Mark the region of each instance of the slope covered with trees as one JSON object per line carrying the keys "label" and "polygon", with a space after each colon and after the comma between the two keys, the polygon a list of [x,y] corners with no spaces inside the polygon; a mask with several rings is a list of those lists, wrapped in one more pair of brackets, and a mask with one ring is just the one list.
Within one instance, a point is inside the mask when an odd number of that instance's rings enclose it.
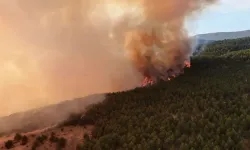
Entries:
{"label": "slope covered with trees", "polygon": [[224,57],[234,59],[242,60],[249,61],[250,61],[250,49],[246,49],[248,50],[242,50],[229,52],[221,56]]}
{"label": "slope covered with trees", "polygon": [[203,49],[204,49],[200,54],[200,55],[207,56],[219,56],[227,53],[233,51],[243,50],[246,49],[250,49],[250,37],[244,37],[246,38],[230,39],[224,40],[212,42],[212,43],[205,45],[199,47]]}
{"label": "slope covered with trees", "polygon": [[161,149],[210,149],[249,149],[250,129],[250,61],[246,60],[236,60],[231,57],[197,57],[191,59],[192,65],[191,69],[185,69],[185,74],[168,82],[163,82],[156,85],[144,88],[139,88],[125,92],[112,93],[108,94],[105,101],[90,108],[84,117],[76,116],[67,121],[67,125],[78,124],[82,125],[91,123],[95,125],[92,136],[84,135],[85,139],[83,143],[79,143],[79,149],[111,150],[122,149],[154,150]]}

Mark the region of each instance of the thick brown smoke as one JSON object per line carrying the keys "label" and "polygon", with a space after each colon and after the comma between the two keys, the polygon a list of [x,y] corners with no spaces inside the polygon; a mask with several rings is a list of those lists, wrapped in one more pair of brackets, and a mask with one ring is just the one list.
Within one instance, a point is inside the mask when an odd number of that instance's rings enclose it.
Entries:
{"label": "thick brown smoke", "polygon": [[[184,23],[186,18],[196,11],[201,9],[209,4],[212,4],[216,0],[187,0],[183,1],[177,0],[140,0],[136,1],[133,1],[134,7],[138,7],[137,12],[138,16],[136,18],[133,16],[128,17],[127,21],[131,24],[126,32],[125,41],[125,48],[128,52],[128,58],[130,58],[138,70],[147,78],[151,79],[151,81],[155,82],[159,79],[164,80],[168,80],[170,76],[175,76],[181,73],[185,66],[185,62],[189,59],[191,48],[187,34],[184,28]],[[137,23],[133,22],[137,21]]]}
{"label": "thick brown smoke", "polygon": [[[208,4],[214,2],[214,0],[134,0],[127,1],[119,0],[10,0],[12,1],[5,0],[0,2],[0,99],[1,103],[0,108],[0,116],[36,107],[58,102],[61,100],[84,96],[89,94],[130,89],[137,86],[141,81],[144,75],[156,78],[165,78],[167,70],[171,68],[177,71],[182,69],[184,60],[188,58],[189,52],[189,45],[186,39],[186,32],[183,30],[185,17],[197,10],[201,9]],[[155,49],[151,47],[153,41],[156,43]]]}

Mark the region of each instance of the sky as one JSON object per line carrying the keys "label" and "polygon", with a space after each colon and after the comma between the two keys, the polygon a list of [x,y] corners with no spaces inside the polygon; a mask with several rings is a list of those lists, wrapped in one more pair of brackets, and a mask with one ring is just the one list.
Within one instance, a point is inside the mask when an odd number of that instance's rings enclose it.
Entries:
{"label": "sky", "polygon": [[234,31],[249,30],[250,28],[250,0],[221,0],[219,3],[215,4],[204,10],[202,14],[198,16],[195,17],[196,21],[192,20],[188,20],[186,24],[188,30],[190,35],[201,34],[205,33],[218,32],[229,32]]}

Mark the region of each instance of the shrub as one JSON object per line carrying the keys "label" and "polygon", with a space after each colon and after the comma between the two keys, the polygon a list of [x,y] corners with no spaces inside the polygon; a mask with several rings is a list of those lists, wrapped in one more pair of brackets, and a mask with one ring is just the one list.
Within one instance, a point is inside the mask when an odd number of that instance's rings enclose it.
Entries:
{"label": "shrub", "polygon": [[47,138],[47,136],[46,135],[43,135],[39,136],[35,139],[42,144],[44,143],[44,142]]}
{"label": "shrub", "polygon": [[21,144],[22,145],[26,145],[28,142],[28,137],[24,135],[23,137],[22,135]]}
{"label": "shrub", "polygon": [[84,148],[82,144],[78,144],[76,148],[76,150],[82,150]]}
{"label": "shrub", "polygon": [[39,141],[35,140],[32,146],[32,150],[36,150],[36,148],[40,146],[40,145]]}
{"label": "shrub", "polygon": [[56,137],[54,132],[52,132],[49,139],[50,142],[57,142],[58,140],[58,138]]}
{"label": "shrub", "polygon": [[65,148],[66,144],[66,142],[67,142],[65,138],[61,137],[63,138],[59,138],[57,142],[57,149],[60,149]]}
{"label": "shrub", "polygon": [[9,149],[13,147],[14,145],[12,140],[7,140],[9,141],[5,142],[5,145],[6,149]]}
{"label": "shrub", "polygon": [[22,139],[22,135],[18,133],[17,132],[14,138],[14,141],[18,142]]}
{"label": "shrub", "polygon": [[85,133],[83,137],[84,139],[84,141],[89,141],[90,139],[89,135],[86,133]]}

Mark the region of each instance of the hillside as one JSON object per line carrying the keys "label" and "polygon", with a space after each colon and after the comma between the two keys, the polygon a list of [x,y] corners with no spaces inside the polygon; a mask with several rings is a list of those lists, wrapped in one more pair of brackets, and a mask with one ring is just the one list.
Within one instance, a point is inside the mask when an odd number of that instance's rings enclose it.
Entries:
{"label": "hillside", "polygon": [[244,31],[227,32],[218,32],[214,33],[200,34],[196,35],[195,38],[196,38],[208,41],[215,41],[227,39],[233,39],[246,37],[250,36],[250,30],[246,30]]}
{"label": "hillside", "polygon": [[100,94],[95,94],[97,95],[92,95],[82,98],[75,99],[73,100],[69,100],[62,102],[58,104],[51,105],[44,107],[24,112],[13,114],[9,116],[3,117],[0,118],[0,135],[3,134],[7,134],[15,132],[29,132],[33,130],[35,130],[42,129],[47,127],[54,126],[64,121],[64,119],[75,113],[84,112],[87,106],[90,106],[90,104],[95,104],[101,101],[105,98],[104,95]]}
{"label": "hillside", "polygon": [[18,134],[13,134],[9,136],[0,138],[0,149],[3,150],[7,149],[18,150],[64,150],[62,149],[69,150],[75,150],[77,147],[78,143],[82,142],[84,140],[83,137],[84,134],[91,135],[91,131],[93,130],[93,126],[66,126],[68,127],[54,128],[49,128],[41,130],[36,130],[31,132]]}
{"label": "hillside", "polygon": [[[29,142],[24,145],[20,142],[16,142],[11,146],[15,149],[26,149],[32,147],[36,149],[44,149],[48,148],[52,150],[63,147],[67,150],[71,150],[76,148],[79,150],[112,150],[127,149],[150,150],[160,149],[164,150],[171,149],[185,149],[189,150],[204,149],[241,149],[246,150],[250,149],[250,59],[249,50],[242,50],[238,51],[231,50],[220,57],[195,57],[191,58],[192,68],[186,68],[184,74],[168,82],[162,82],[152,86],[142,88],[138,88],[125,92],[109,93],[103,102],[97,103],[103,100],[102,98],[86,110],[85,104],[83,99],[78,102],[74,101],[75,105],[78,111],[71,113],[76,113],[56,127],[50,128],[29,133],[21,133],[27,137]],[[8,140],[13,142],[14,134],[0,139],[0,148],[4,149],[4,146]],[[45,109],[38,114],[32,116],[37,120],[33,122],[39,123],[40,117],[44,115]],[[53,112],[54,115],[63,111],[62,106],[57,105],[53,105],[52,110],[56,108],[59,110]],[[26,119],[24,122],[28,121],[31,113],[25,113]],[[56,140],[51,140],[53,133],[57,136]],[[63,105],[69,105],[70,101]],[[6,123],[2,120],[1,125]],[[47,115],[51,115],[52,113],[45,113]],[[94,99],[88,99],[89,102]]]}
{"label": "hillside", "polygon": [[[134,148],[139,149],[232,149],[250,149],[250,110],[249,106],[250,102],[250,62],[243,60],[235,60],[231,58],[219,57],[198,57],[192,59],[192,68],[186,69],[185,74],[169,82],[160,83],[151,87],[143,88],[139,88],[128,92],[124,92],[109,94],[104,102],[95,106],[87,112],[85,117],[90,118],[95,121],[95,128],[92,134],[93,138],[86,141],[82,144],[82,149],[130,149]],[[76,124],[73,120],[71,124]]]}
{"label": "hillside", "polygon": [[250,61],[250,49],[246,49],[248,50],[241,50],[229,52],[221,56],[224,57],[234,59],[242,60],[249,61]]}
{"label": "hillside", "polygon": [[244,38],[232,39],[217,41],[211,43],[205,46],[204,50],[200,53],[200,55],[205,56],[218,56],[223,55],[229,52],[241,50],[248,49],[250,48],[250,37],[246,37]]}
{"label": "hillside", "polygon": [[192,51],[193,51],[195,55],[199,54],[200,52],[204,50],[205,45],[209,44],[216,41],[222,41],[228,39],[235,39],[239,38],[250,37],[250,30],[245,30],[245,31],[227,32],[219,32],[215,33],[199,34],[194,36],[190,38],[192,45]]}

